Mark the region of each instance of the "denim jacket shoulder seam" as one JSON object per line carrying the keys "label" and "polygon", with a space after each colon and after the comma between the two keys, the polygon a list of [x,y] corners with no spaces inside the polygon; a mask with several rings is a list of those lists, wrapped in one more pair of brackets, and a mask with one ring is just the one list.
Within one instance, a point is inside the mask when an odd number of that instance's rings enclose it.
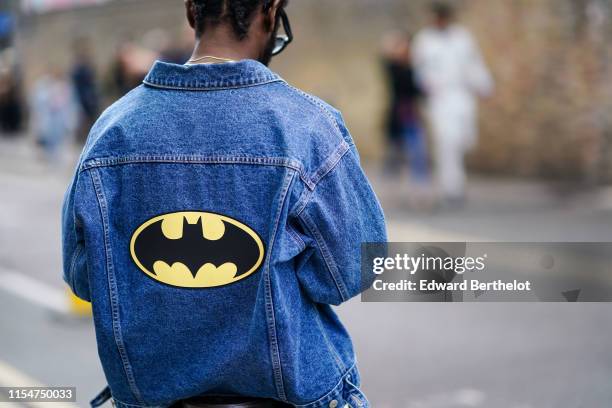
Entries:
{"label": "denim jacket shoulder seam", "polygon": [[[80,173],[84,170],[88,169],[84,167],[84,163],[90,159],[85,159],[88,153],[92,151],[97,143],[107,134],[113,129],[116,129],[124,135],[128,133],[122,123],[116,120],[109,128],[104,131],[99,132],[96,136],[95,139],[90,136],[87,141],[80,156],[79,161],[78,172]],[[136,88],[131,90],[128,94],[133,92]]]}
{"label": "denim jacket shoulder seam", "polygon": [[355,144],[353,138],[345,138],[340,123],[344,126],[343,120],[338,121],[338,120],[330,110],[322,103],[314,97],[306,92],[284,81],[284,83],[289,89],[293,91],[306,100],[321,110],[321,111],[327,118],[331,123],[334,128],[338,131],[338,135],[343,143],[347,143],[351,147]]}
{"label": "denim jacket shoulder seam", "polygon": [[343,142],[346,140],[342,136],[342,132],[338,123],[331,112],[319,101],[312,96],[298,88],[293,86],[285,81],[283,81],[286,86],[295,93],[315,106],[322,112],[336,131],[338,131],[338,135]]}

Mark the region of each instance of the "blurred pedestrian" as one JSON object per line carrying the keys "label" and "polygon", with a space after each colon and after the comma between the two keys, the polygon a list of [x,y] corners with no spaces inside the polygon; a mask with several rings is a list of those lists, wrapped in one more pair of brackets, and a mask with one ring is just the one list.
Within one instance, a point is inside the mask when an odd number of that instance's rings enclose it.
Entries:
{"label": "blurred pedestrian", "polygon": [[60,70],[55,69],[43,75],[35,82],[30,100],[31,104],[31,126],[37,141],[49,162],[57,162],[61,160],[61,148],[67,139],[72,138],[76,129],[78,108],[72,86]]}
{"label": "blurred pedestrian", "polygon": [[24,114],[20,89],[20,82],[15,72],[10,74],[0,76],[0,127],[3,135],[17,136],[22,128],[22,123]]}
{"label": "blurred pedestrian", "polygon": [[414,43],[414,61],[420,82],[427,96],[427,110],[434,143],[436,164],[442,198],[445,204],[460,205],[464,201],[466,177],[464,159],[465,153],[475,146],[477,139],[477,96],[483,97],[492,93],[494,84],[491,76],[484,62],[476,42],[468,30],[455,22],[454,9],[447,3],[434,3],[431,8],[434,22],[417,34]]}
{"label": "blurred pedestrian", "polygon": [[22,129],[22,125],[24,114],[21,86],[20,68],[18,64],[14,47],[9,47],[0,51],[0,130],[3,135],[16,135]]}
{"label": "blurred pedestrian", "polygon": [[119,98],[141,84],[153,63],[159,55],[155,52],[147,49],[129,40],[125,40],[117,48],[111,70],[110,86],[113,90],[114,97]]}
{"label": "blurred pedestrian", "polygon": [[77,139],[79,143],[84,144],[90,129],[99,114],[100,104],[99,90],[97,85],[96,72],[91,56],[90,45],[87,40],[82,39],[75,42],[74,53],[74,65],[72,69],[71,76],[72,82],[80,110],[77,134]]}
{"label": "blurred pedestrian", "polygon": [[411,58],[411,40],[409,34],[404,32],[395,32],[387,35],[383,43],[383,61],[389,84],[390,92],[390,102],[387,120],[388,150],[388,157],[386,163],[387,172],[395,173],[399,171],[402,161],[407,160],[413,185],[413,192],[415,196],[422,196],[430,181],[427,144],[419,111],[419,104],[423,94],[416,80]]}

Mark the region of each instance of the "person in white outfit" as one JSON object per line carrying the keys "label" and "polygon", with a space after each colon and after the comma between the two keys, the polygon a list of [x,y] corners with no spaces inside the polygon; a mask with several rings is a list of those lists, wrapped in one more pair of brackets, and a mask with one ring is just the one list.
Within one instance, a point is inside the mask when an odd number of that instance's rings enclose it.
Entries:
{"label": "person in white outfit", "polygon": [[463,203],[466,180],[464,156],[477,143],[477,99],[492,94],[494,85],[492,77],[484,62],[479,49],[473,37],[467,29],[454,22],[454,11],[450,5],[443,3],[432,4],[433,23],[423,29],[414,38],[414,63],[418,79],[427,97],[426,108],[433,140],[437,174],[442,199],[449,203]]}

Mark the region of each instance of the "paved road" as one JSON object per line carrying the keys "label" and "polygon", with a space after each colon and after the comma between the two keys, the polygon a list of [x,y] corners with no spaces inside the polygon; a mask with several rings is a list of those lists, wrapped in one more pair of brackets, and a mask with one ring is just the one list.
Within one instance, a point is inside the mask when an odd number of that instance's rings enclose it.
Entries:
{"label": "paved road", "polygon": [[[354,337],[364,381],[364,388],[376,408],[506,407],[511,408],[612,407],[612,345],[612,304],[364,304],[355,299],[338,309]],[[87,406],[88,400],[104,383],[96,352],[92,326],[87,319],[74,319],[66,315],[60,272],[58,213],[70,166],[59,170],[31,162],[34,156],[27,145],[2,143],[0,147],[0,386],[34,383],[78,386],[78,406]],[[395,240],[517,240],[612,241],[612,222],[608,191],[573,193],[557,186],[503,180],[477,180],[471,188],[467,208],[458,212],[420,213],[406,210],[403,198],[406,188],[399,180],[382,180],[373,170],[372,175],[389,217],[391,238]],[[27,293],[21,289],[26,285],[31,288]]]}

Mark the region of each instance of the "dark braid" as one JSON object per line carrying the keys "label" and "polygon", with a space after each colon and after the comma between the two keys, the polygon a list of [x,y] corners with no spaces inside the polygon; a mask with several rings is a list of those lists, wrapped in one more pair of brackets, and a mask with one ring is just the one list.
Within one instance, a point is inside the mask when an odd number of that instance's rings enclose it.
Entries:
{"label": "dark braid", "polygon": [[271,5],[272,0],[194,0],[196,27],[196,33],[199,37],[208,25],[216,25],[228,19],[231,23],[237,37],[242,40],[246,37],[254,15],[259,6],[265,9]]}

